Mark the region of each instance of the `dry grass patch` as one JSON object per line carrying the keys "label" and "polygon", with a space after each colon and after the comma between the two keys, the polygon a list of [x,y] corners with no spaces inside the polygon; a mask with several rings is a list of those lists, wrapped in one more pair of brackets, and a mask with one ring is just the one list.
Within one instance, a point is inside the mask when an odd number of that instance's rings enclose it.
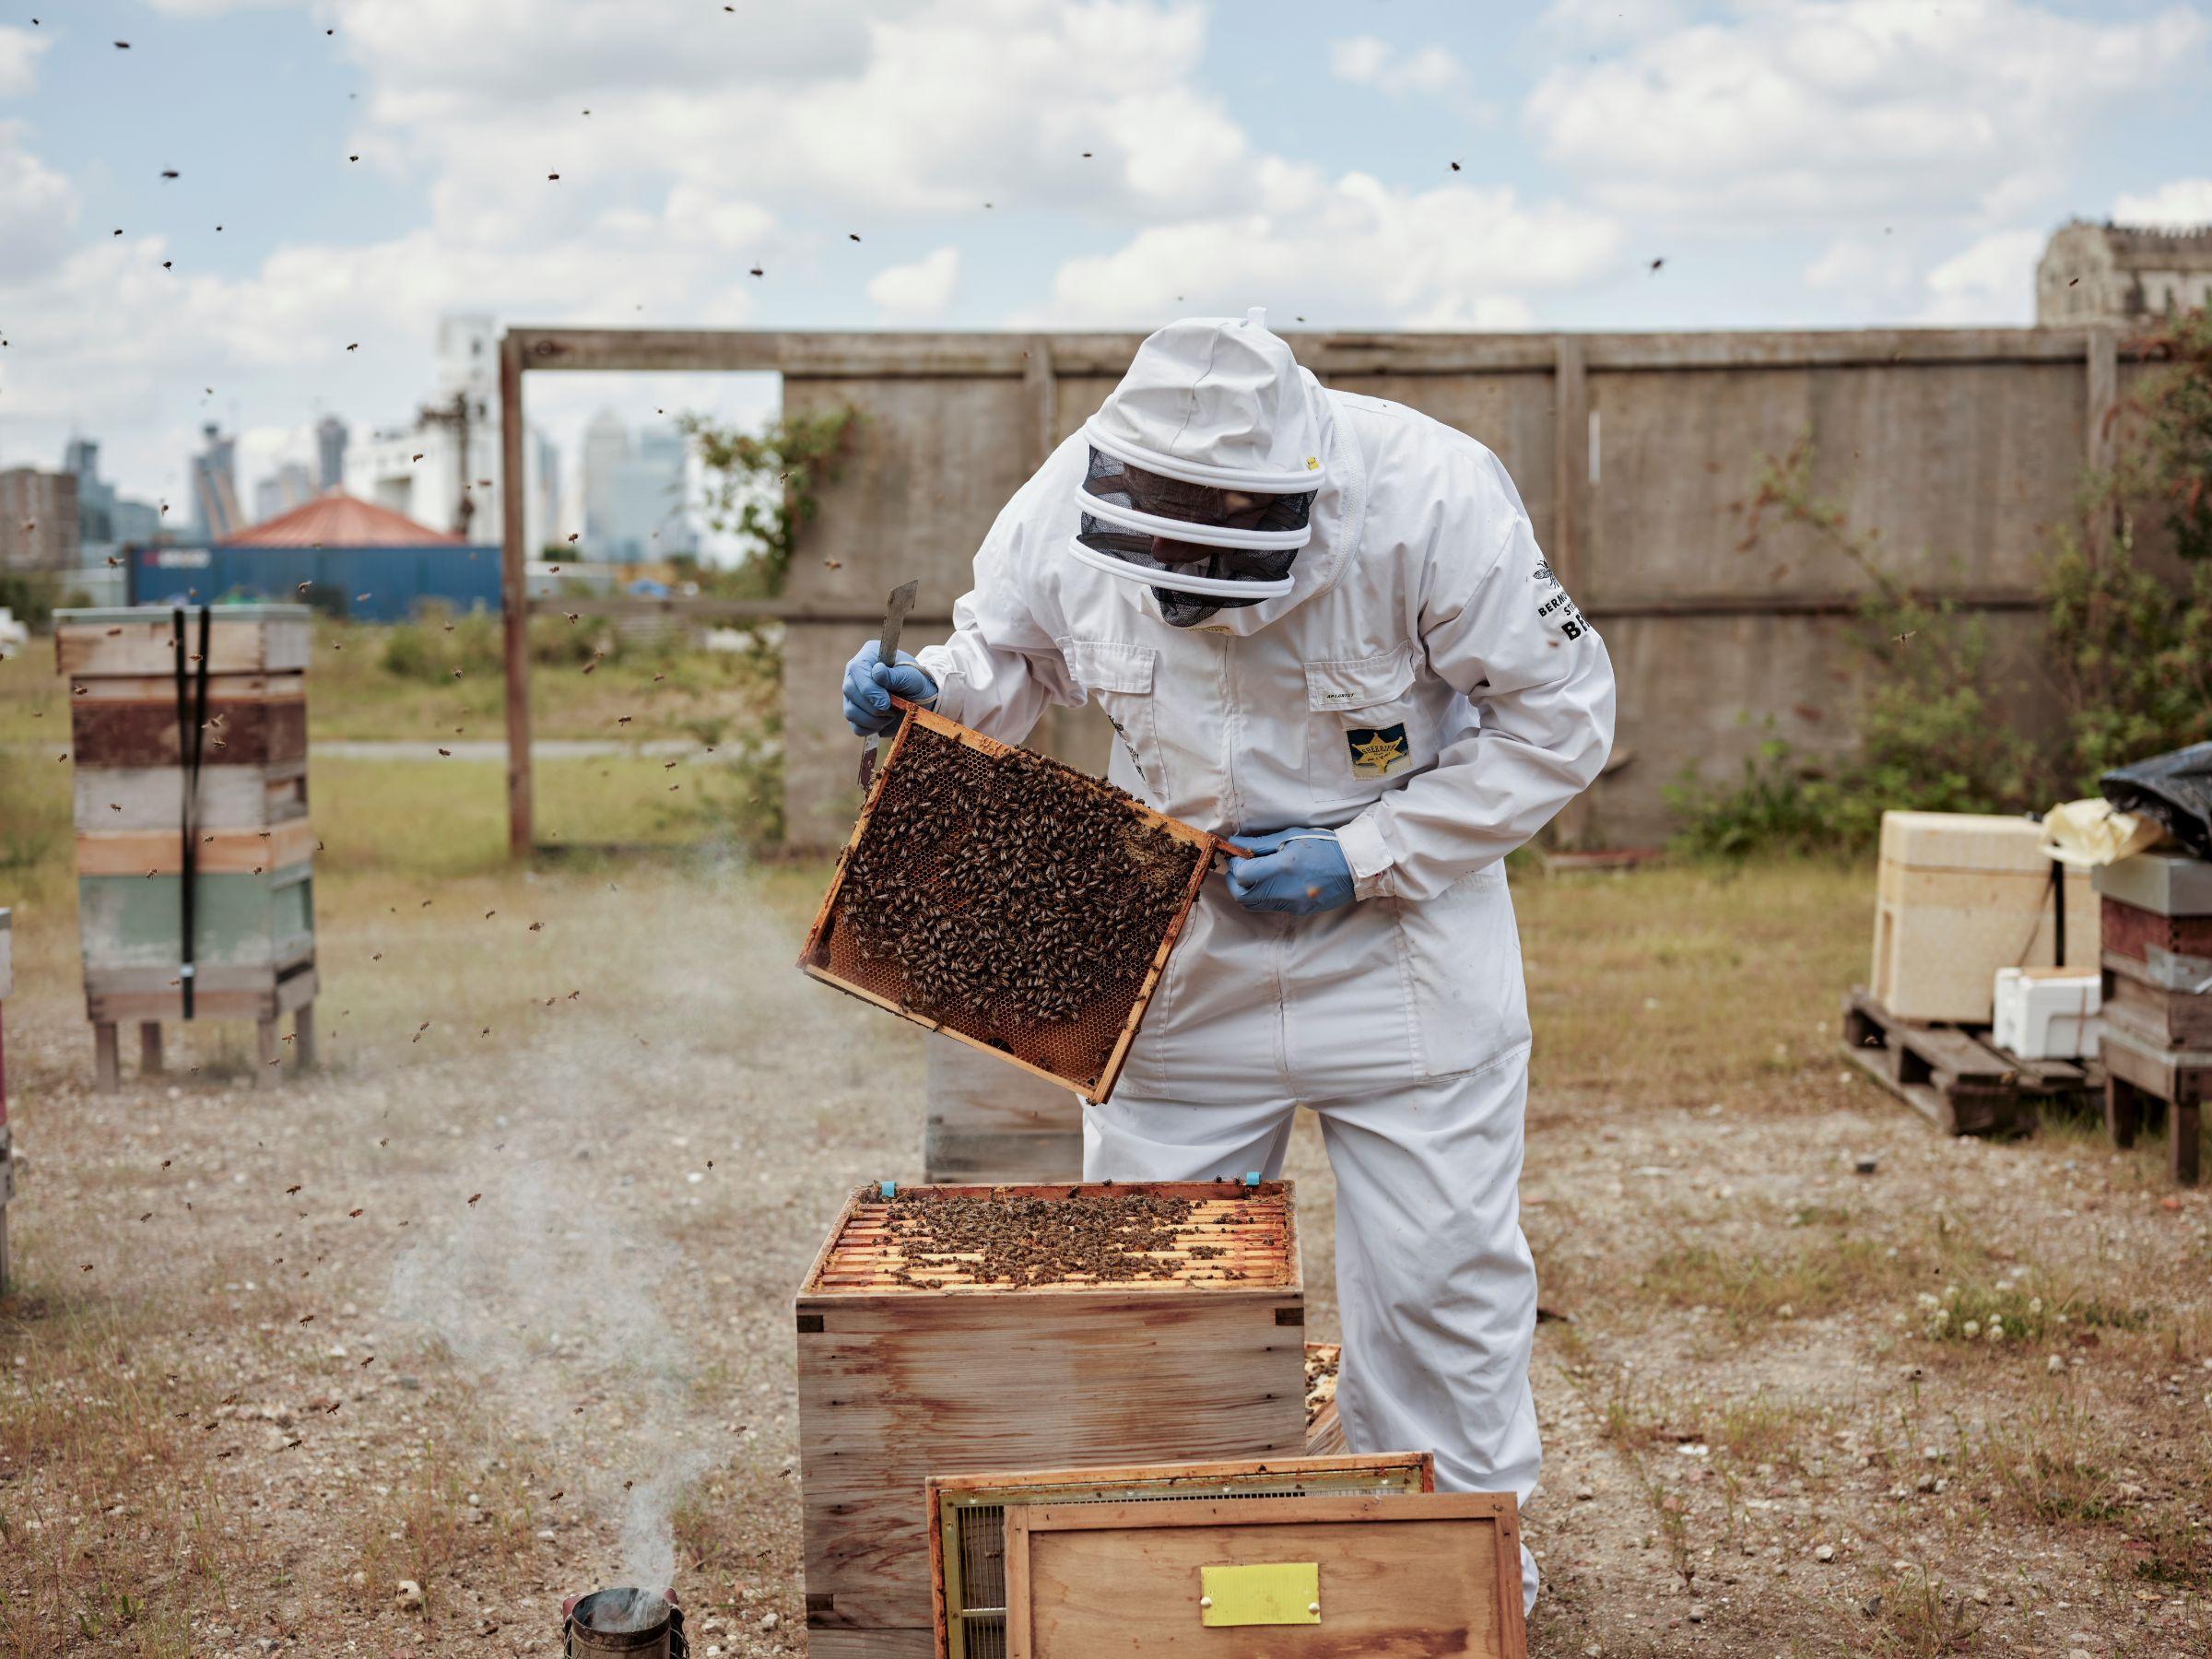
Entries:
{"label": "dry grass patch", "polygon": [[1979,1650],[1982,1620],[1971,1600],[1941,1581],[1912,1571],[1898,1574],[1878,1593],[1871,1606],[1879,1626],[1876,1652],[1898,1659],[1941,1659],[1945,1655],[1971,1653]]}
{"label": "dry grass patch", "polygon": [[1840,1239],[1828,1243],[1783,1251],[1747,1253],[1703,1244],[1675,1246],[1654,1256],[1637,1283],[1645,1296],[1677,1309],[1703,1309],[1724,1316],[1740,1335],[1788,1318],[1817,1318],[1893,1296],[1920,1279],[1918,1264],[1895,1248],[1866,1239]]}

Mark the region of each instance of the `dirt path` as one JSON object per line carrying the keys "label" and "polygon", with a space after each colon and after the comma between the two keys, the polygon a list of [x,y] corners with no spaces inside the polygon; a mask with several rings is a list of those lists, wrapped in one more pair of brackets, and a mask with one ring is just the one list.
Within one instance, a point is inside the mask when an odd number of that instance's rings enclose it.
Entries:
{"label": "dirt path", "polygon": [[[18,995],[6,1008],[11,1094],[28,1169],[13,1218],[22,1287],[0,1310],[0,1652],[549,1653],[562,1595],[676,1562],[702,1656],[801,1649],[789,1298],[847,1185],[917,1172],[921,1050],[906,1028],[805,982],[788,968],[816,871],[324,883],[324,1073],[275,1093],[253,1090],[241,1033],[196,1032],[169,1076],[93,1097],[65,900],[18,913]],[[2203,1653],[2212,1554],[2212,1210],[2159,1184],[2152,1160],[2059,1134],[2007,1147],[1945,1143],[1841,1073],[1829,1050],[1835,962],[1848,940],[1773,949],[1724,1020],[1740,1041],[1720,1060],[1684,986],[1710,982],[1695,878],[1660,876],[1640,888],[1565,882],[1524,893],[1541,1045],[1525,1201],[1545,1285],[1536,1383],[1548,1465],[1527,1529],[1547,1576],[1534,1638],[1539,1654]],[[1727,949],[1817,933],[1835,891],[1788,875],[1723,899],[1751,912]],[[1294,1144],[1316,1337],[1334,1333],[1325,1169],[1310,1123]],[[2021,1331],[1997,1347],[1957,1333],[1993,1312]],[[1661,1017],[1695,1029],[1679,1052],[1652,1038]]]}

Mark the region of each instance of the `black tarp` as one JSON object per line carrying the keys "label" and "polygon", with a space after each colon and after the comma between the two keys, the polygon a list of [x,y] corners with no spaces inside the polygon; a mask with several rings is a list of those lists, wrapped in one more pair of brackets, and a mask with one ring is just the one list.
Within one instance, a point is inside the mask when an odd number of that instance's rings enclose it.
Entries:
{"label": "black tarp", "polygon": [[2118,809],[2152,818],[2194,857],[2212,860],[2212,741],[2162,754],[2105,772],[2099,782],[2104,798]]}

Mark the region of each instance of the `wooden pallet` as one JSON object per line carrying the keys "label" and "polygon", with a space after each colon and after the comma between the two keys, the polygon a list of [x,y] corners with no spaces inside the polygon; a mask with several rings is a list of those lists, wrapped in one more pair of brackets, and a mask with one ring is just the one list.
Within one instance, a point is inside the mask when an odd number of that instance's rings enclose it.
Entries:
{"label": "wooden pallet", "polygon": [[1947,1135],[2006,1135],[2027,1128],[2034,1105],[2043,1101],[2088,1108],[2103,1088],[2103,1073],[2096,1061],[2024,1060],[1993,1045],[1983,1030],[1899,1020],[1863,987],[1854,987],[1842,1001],[1842,1053]]}

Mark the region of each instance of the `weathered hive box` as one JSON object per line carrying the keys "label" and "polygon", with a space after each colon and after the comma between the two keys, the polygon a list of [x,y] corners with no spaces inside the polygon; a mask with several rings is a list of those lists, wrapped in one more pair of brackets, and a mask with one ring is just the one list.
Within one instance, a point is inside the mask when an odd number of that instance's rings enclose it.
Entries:
{"label": "weathered hive box", "polygon": [[311,612],[301,605],[65,610],[56,614],[56,660],[70,687],[81,945],[88,1015],[99,1030],[102,1084],[112,1081],[113,1025],[129,1020],[146,1025],[148,1065],[159,1055],[158,1021],[186,1017],[253,1018],[265,1024],[311,1002],[315,991],[312,865],[316,842],[307,816],[305,671],[312,640]]}
{"label": "weathered hive box", "polygon": [[1427,1659],[1525,1659],[1516,1507],[1512,1494],[1428,1494],[1049,1504],[1006,1512],[1006,1659],[1345,1659],[1350,1655],[1423,1655]]}
{"label": "weathered hive box", "polygon": [[1403,1495],[1434,1490],[1433,1454],[1409,1452],[1360,1456],[1335,1455],[1255,1461],[935,1476],[927,1482],[936,1659],[995,1659],[1006,1653],[1006,1584],[1005,1567],[1006,1518],[1011,1510],[1048,1504],[1122,1502],[1183,1503],[1200,1500]]}
{"label": "weathered hive box", "polygon": [[935,1035],[927,1040],[923,1163],[924,1179],[932,1182],[1041,1182],[1078,1181],[1082,1171],[1082,1113],[1080,1098],[1074,1090],[1005,1064],[965,1044]]}
{"label": "weathered hive box", "polygon": [[2112,1026],[2161,1050],[2212,1050],[2212,864],[2175,853],[2140,853],[2093,872],[2093,882],[2100,897],[2103,989],[2107,1018]]}
{"label": "weathered hive box", "polygon": [[970,1472],[1296,1456],[1303,1447],[1303,1296],[1289,1185],[1205,1183],[1007,1187],[863,1188],[846,1204],[795,1300],[808,1647],[817,1659],[865,1654],[926,1659],[934,1646],[925,1479]]}
{"label": "weathered hive box", "polygon": [[[1994,974],[1999,968],[2058,965],[2051,861],[2043,854],[2041,826],[2034,819],[1964,814],[1891,812],[1883,815],[1872,975],[1872,994],[1896,1018],[1981,1025],[1993,1019]],[[2065,874],[2065,966],[2093,971],[2098,961],[2096,898],[2083,872]]]}

